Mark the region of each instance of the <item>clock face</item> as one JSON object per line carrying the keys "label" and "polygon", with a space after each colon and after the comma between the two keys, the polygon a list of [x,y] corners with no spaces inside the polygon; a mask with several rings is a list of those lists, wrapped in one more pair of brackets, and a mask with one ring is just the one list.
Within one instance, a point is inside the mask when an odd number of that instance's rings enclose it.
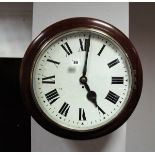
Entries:
{"label": "clock face", "polygon": [[93,29],[73,29],[57,36],[53,39],[47,42],[41,49],[35,59],[31,73],[32,74],[31,91],[36,104],[43,113],[47,117],[53,122],[62,127],[71,130],[81,131],[92,130],[107,124],[117,117],[125,106],[130,96],[132,90],[133,82],[131,71],[130,62],[124,50],[115,40],[104,33]]}

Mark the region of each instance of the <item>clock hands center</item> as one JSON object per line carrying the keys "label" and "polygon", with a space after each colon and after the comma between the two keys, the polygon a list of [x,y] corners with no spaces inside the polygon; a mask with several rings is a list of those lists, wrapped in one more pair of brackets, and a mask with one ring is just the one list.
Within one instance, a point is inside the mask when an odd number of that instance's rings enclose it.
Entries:
{"label": "clock hands center", "polygon": [[95,106],[97,106],[96,102],[97,104],[96,100],[97,96],[95,92],[90,90],[90,88],[88,84],[87,83],[87,77],[83,76],[80,78],[80,83],[84,85],[87,91],[87,99],[93,103],[94,103]]}

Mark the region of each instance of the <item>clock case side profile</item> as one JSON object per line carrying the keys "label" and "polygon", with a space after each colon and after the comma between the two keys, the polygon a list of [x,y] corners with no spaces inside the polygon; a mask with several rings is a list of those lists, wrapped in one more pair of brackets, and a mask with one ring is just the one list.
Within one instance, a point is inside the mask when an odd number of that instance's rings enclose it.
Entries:
{"label": "clock case side profile", "polygon": [[[46,129],[51,132],[57,135],[65,138],[74,139],[88,139],[95,138],[106,135],[120,127],[130,116],[134,110],[139,100],[142,88],[142,69],[140,61],[136,50],[128,38],[119,30],[113,26],[105,22],[91,18],[81,17],[79,18],[72,18],[60,21],[48,27],[39,34],[32,42],[29,46],[26,52],[22,61],[20,72],[20,86],[22,98],[30,113],[37,122]],[[94,130],[90,130],[82,132],[79,131],[69,130],[65,128],[58,125],[54,122],[49,119],[36,104],[31,91],[31,72],[33,67],[34,61],[40,50],[45,44],[47,42],[52,38],[66,31],[70,31],[78,28],[84,28],[95,29],[104,32],[110,36],[120,44],[123,49],[126,53],[129,60],[130,60],[130,64],[132,69],[132,74],[134,82],[133,88],[130,96],[127,103],[119,114],[112,121],[105,125]]]}

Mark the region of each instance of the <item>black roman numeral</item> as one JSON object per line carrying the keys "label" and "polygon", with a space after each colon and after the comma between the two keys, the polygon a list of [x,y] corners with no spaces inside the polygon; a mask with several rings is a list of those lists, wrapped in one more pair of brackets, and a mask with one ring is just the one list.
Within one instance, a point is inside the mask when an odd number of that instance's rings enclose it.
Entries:
{"label": "black roman numeral", "polygon": [[103,44],[103,45],[98,54],[96,55],[100,56],[106,45]]}
{"label": "black roman numeral", "polygon": [[108,63],[109,68],[113,67],[114,66],[119,63],[118,57],[117,59],[113,60],[112,62]]}
{"label": "black roman numeral", "polygon": [[50,102],[50,104],[54,103],[59,97],[59,95],[56,89],[55,89],[51,91],[46,94],[45,95],[46,99]]}
{"label": "black roman numeral", "polygon": [[112,77],[112,84],[123,84],[124,82],[124,77]]}
{"label": "black roman numeral", "polygon": [[60,114],[65,116],[66,117],[68,113],[70,106],[70,105],[65,102],[62,106],[59,111]]}
{"label": "black roman numeral", "polygon": [[64,45],[63,43],[61,46],[67,54],[68,55],[72,54],[72,51],[70,47],[66,41]]}
{"label": "black roman numeral", "polygon": [[111,91],[109,91],[107,96],[105,98],[111,102],[115,104],[116,104],[119,98],[119,96]]}
{"label": "black roman numeral", "polygon": [[89,51],[90,43],[90,35],[89,38],[82,40],[83,39],[79,39],[81,51]]}
{"label": "black roman numeral", "polygon": [[86,119],[86,117],[85,112],[83,108],[79,108],[79,120],[81,121],[85,121]]}
{"label": "black roman numeral", "polygon": [[51,62],[58,65],[61,63],[50,59],[47,59],[48,62]]}
{"label": "black roman numeral", "polygon": [[55,74],[54,76],[50,76],[48,77],[42,78],[42,83],[47,84],[55,84]]}

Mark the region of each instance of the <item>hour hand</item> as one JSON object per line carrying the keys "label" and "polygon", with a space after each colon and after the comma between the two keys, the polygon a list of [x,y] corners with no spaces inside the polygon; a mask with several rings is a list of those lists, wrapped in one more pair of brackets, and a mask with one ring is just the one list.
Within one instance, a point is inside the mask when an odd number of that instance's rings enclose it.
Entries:
{"label": "hour hand", "polygon": [[97,101],[97,96],[95,91],[91,91],[87,83],[87,78],[82,76],[80,79],[80,81],[85,87],[87,91],[87,99],[95,105],[96,108],[97,106],[98,110],[99,110],[104,114],[106,113],[98,106]]}
{"label": "hour hand", "polygon": [[92,91],[89,91],[87,94],[87,96],[88,100],[92,102],[93,104],[94,102],[94,104],[98,109],[101,113],[102,111],[103,116],[105,113],[100,107],[99,105],[98,107],[97,101],[97,97],[96,92]]}
{"label": "hour hand", "polygon": [[87,99],[93,103],[95,103],[93,104],[97,107],[96,94],[94,91],[89,91],[87,94]]}

